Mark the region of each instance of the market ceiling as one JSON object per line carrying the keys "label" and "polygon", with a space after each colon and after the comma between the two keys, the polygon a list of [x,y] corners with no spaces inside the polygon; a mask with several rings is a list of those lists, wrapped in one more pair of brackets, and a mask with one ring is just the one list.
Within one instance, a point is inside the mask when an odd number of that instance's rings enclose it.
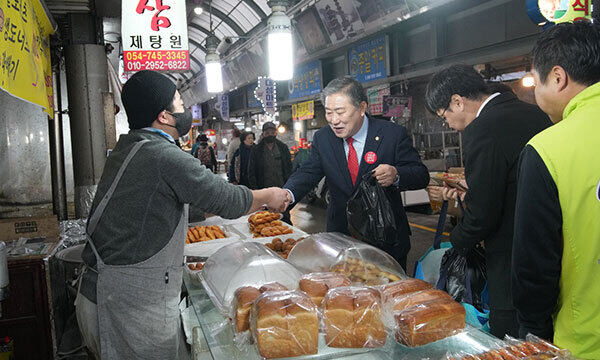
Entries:
{"label": "market ceiling", "polygon": [[[210,32],[210,19],[209,2],[212,9],[213,31],[218,38],[232,37],[232,44],[237,41],[269,16],[272,12],[266,0],[185,0],[187,5],[189,48],[191,58],[190,71],[176,74],[170,74],[174,80],[186,81],[199,72],[203,71],[206,51],[205,46],[205,40]],[[53,16],[61,16],[67,13],[88,13],[95,7],[98,17],[121,18],[121,2],[126,0],[44,0]],[[205,10],[199,16],[194,12],[194,8],[200,6]]]}

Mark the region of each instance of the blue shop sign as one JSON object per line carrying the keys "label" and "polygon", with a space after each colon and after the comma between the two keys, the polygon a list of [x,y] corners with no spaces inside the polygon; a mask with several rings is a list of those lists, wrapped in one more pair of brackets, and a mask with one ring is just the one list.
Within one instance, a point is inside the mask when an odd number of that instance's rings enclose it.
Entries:
{"label": "blue shop sign", "polygon": [[261,102],[257,99],[256,98],[254,94],[254,91],[257,85],[255,82],[253,85],[249,85],[246,90],[247,104],[248,108],[261,108],[262,106]]}
{"label": "blue shop sign", "polygon": [[388,44],[387,37],[384,35],[359,44],[353,47],[348,51],[349,71],[351,76],[361,82],[368,82],[379,79],[386,78],[389,73],[389,65]]}
{"label": "blue shop sign", "polygon": [[307,96],[318,94],[322,91],[322,79],[321,60],[314,60],[295,69],[293,78],[288,83],[289,99],[295,99]]}

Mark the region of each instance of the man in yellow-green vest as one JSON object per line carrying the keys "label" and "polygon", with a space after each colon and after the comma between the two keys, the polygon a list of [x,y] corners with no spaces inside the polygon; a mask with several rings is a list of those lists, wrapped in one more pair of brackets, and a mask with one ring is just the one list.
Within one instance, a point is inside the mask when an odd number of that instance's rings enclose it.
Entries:
{"label": "man in yellow-green vest", "polygon": [[555,124],[534,137],[522,152],[520,159],[513,248],[512,281],[513,302],[517,310],[521,336],[531,333],[554,341],[558,346],[569,349],[579,359],[600,359],[600,106],[600,27],[584,22],[557,24],[541,34],[532,52],[532,70],[536,83],[535,93],[538,104]]}

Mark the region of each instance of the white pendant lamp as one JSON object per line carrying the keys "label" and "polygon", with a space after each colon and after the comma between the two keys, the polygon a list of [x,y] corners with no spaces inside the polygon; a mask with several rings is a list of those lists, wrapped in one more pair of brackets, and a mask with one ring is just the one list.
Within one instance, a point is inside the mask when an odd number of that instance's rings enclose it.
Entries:
{"label": "white pendant lamp", "polygon": [[290,18],[284,13],[289,1],[281,0],[268,1],[272,11],[267,23],[268,33],[267,37],[268,47],[269,77],[273,80],[288,80],[292,78],[293,74],[293,42]]}

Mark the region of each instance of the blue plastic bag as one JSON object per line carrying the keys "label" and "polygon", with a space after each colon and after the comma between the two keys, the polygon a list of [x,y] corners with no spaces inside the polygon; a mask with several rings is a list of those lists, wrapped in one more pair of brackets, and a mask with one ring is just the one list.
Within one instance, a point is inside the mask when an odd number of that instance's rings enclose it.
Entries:
{"label": "blue plastic bag", "polygon": [[416,262],[414,272],[414,277],[425,281],[435,286],[437,284],[440,274],[440,267],[443,256],[446,251],[452,247],[451,242],[442,242],[443,229],[445,224],[448,206],[448,202],[444,200],[440,213],[433,245],[429,248],[425,254]]}

